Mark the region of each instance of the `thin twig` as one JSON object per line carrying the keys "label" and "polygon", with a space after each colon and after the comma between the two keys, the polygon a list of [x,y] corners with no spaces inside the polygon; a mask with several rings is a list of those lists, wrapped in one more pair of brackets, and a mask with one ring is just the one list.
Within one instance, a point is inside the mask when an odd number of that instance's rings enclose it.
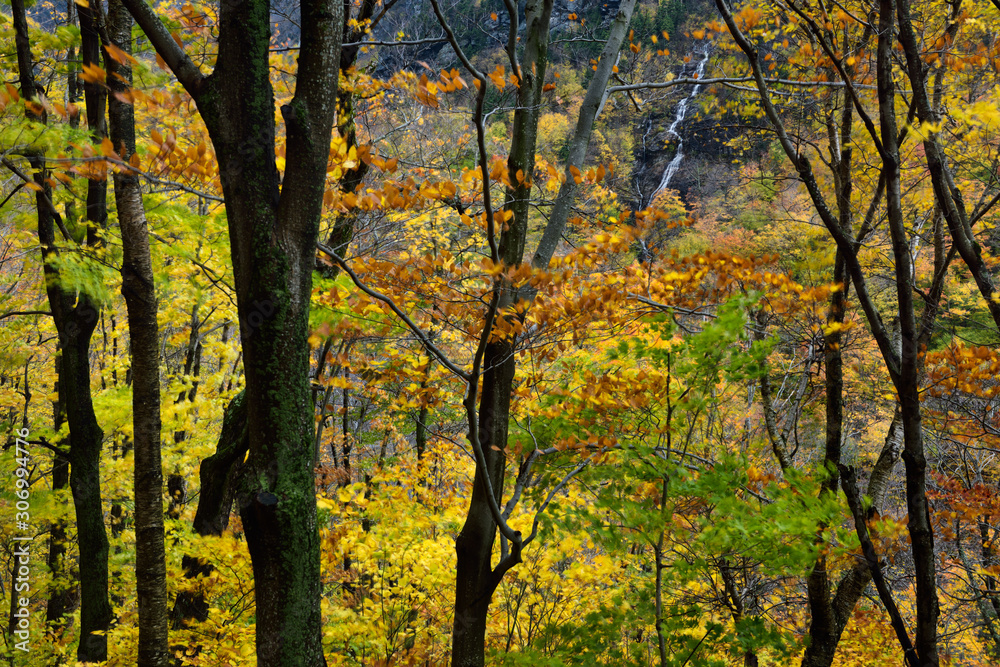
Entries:
{"label": "thin twig", "polygon": [[454,374],[467,382],[471,380],[471,375],[454,364],[430,339],[427,334],[402,311],[391,298],[366,285],[351,268],[348,264],[336,251],[322,243],[317,243],[317,247],[324,253],[331,257],[348,275],[359,289],[369,296],[387,305],[403,322],[414,334],[427,351],[437,358],[440,362]]}

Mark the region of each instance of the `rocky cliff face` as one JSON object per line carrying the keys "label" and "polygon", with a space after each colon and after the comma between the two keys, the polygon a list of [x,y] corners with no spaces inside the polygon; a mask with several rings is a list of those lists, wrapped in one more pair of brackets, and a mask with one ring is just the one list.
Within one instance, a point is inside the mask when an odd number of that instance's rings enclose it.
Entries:
{"label": "rocky cliff face", "polygon": [[[457,0],[453,2],[441,2],[464,51],[473,59],[480,53],[502,47],[506,43],[510,22],[505,6],[500,1],[486,2],[479,0]],[[374,39],[388,41],[396,39],[399,33],[404,33],[404,40],[413,41],[443,36],[443,31],[438,23],[428,0],[399,0],[378,26]],[[387,76],[400,69],[423,69],[424,63],[433,70],[454,66],[457,60],[450,46],[442,40],[436,43],[399,47],[381,48],[375,72],[377,76]],[[570,14],[584,18],[588,24],[598,26],[611,22],[618,8],[619,0],[554,0],[551,28],[556,35],[571,27]],[[518,11],[519,33],[524,34],[525,0],[518,0],[517,5]]]}

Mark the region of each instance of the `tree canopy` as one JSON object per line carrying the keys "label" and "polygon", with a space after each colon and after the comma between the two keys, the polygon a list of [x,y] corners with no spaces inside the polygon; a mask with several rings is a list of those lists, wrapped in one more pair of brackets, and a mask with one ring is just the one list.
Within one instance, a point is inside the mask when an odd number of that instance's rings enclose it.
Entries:
{"label": "tree canopy", "polygon": [[468,0],[247,0],[155,5],[148,0],[12,1],[0,18],[0,327],[0,600],[2,657],[13,665],[703,665],[992,665],[1000,658],[1000,410],[1000,302],[995,228],[1000,217],[1000,5],[968,1],[666,0],[479,2]]}

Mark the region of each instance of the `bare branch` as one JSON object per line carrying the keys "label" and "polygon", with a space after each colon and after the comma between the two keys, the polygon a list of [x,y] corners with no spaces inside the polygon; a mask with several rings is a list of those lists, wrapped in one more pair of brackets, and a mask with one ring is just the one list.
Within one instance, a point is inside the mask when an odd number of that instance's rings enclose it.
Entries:
{"label": "bare branch", "polygon": [[[647,89],[662,89],[680,85],[705,85],[754,82],[754,76],[746,77],[721,77],[700,79],[693,77],[684,77],[662,82],[644,82],[625,85],[613,86],[608,88],[608,93]],[[803,81],[775,78],[765,78],[764,81],[769,84],[799,87],[828,87],[841,88],[847,85],[841,81]],[[855,84],[854,88],[875,89],[873,85]]]}
{"label": "bare branch", "polygon": [[395,303],[392,299],[386,296],[364,284],[343,258],[334,250],[322,243],[317,243],[317,247],[335,261],[348,275],[357,287],[370,297],[388,305],[395,315],[403,321],[407,328],[411,330],[426,350],[435,357],[447,368],[458,377],[469,383],[472,379],[471,375],[459,368],[436,346],[431,341],[427,334],[404,313]]}
{"label": "bare branch", "polygon": [[52,316],[52,313],[48,311],[34,310],[27,311],[10,311],[6,313],[0,314],[0,320],[5,319],[9,317],[19,316],[42,315],[48,316]]}
{"label": "bare branch", "polygon": [[[444,35],[438,37],[413,40],[379,41],[369,41],[347,42],[341,46],[346,47],[384,46],[390,47],[399,46],[413,46],[445,42],[449,41]],[[282,48],[269,50],[272,52],[295,51],[300,49],[300,47],[284,47]]]}
{"label": "bare branch", "polygon": [[94,162],[105,162],[120,167],[128,173],[139,175],[151,183],[165,187],[180,190],[207,200],[223,203],[225,198],[192,188],[181,183],[160,178],[139,169],[120,159],[103,156],[92,156],[94,157],[70,158],[46,158],[46,162],[50,164],[70,164]]}
{"label": "bare branch", "polygon": [[169,32],[155,11],[143,0],[122,0],[124,4],[147,36],[162,59],[167,64],[184,87],[196,99],[202,91],[206,78],[195,63],[191,60]]}

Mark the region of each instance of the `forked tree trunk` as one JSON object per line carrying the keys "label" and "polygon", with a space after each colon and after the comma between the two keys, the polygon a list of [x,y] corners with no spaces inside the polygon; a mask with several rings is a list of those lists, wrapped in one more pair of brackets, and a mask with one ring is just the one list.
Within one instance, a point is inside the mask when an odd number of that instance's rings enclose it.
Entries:
{"label": "forked tree trunk", "polygon": [[[452,664],[458,667],[485,665],[486,629],[491,598],[510,564],[493,568],[492,557],[497,528],[490,507],[485,479],[489,479],[498,505],[502,505],[512,395],[516,370],[516,344],[511,339],[488,342],[483,358],[482,390],[478,414],[478,437],[486,467],[477,466],[467,519],[456,542],[457,562],[455,612],[453,630]],[[630,23],[636,0],[624,0],[619,6],[598,65],[580,109],[576,129],[570,140],[566,182],[561,188],[531,262],[535,269],[547,269],[568,219],[575,196],[575,182],[569,170],[582,167],[610,76]],[[518,106],[515,111],[508,173],[533,174],[537,131],[548,53],[548,34],[553,0],[530,0],[525,8],[525,47],[519,62]],[[500,235],[498,254],[503,266],[517,266],[523,261],[531,202],[531,178],[525,178],[507,189],[504,209],[513,213],[509,225]],[[499,317],[519,300],[530,304],[536,292],[529,288],[522,293],[506,282],[501,282],[497,301]],[[512,40],[507,49],[517,48]]]}
{"label": "forked tree trunk", "polygon": [[212,75],[203,75],[144,0],[123,0],[156,49],[195,100],[216,151],[227,214],[245,370],[250,452],[236,494],[254,570],[257,660],[261,667],[324,666],[321,636],[319,546],[313,474],[313,410],[310,402],[308,320],[313,270],[336,102],[344,3],[331,0],[301,1],[301,38],[294,98],[282,108],[287,140],[285,178],[280,182],[275,159],[274,97],[269,69],[270,3],[264,0],[221,3],[219,18],[219,55]]}
{"label": "forked tree trunk", "polygon": [[[470,504],[462,530],[456,541],[457,562],[452,654],[452,663],[455,667],[482,666],[485,661],[486,626],[491,598],[502,576],[494,573],[492,558],[497,529],[490,507],[483,475],[488,476],[498,504],[502,504],[510,407],[516,364],[513,341],[494,341],[487,345],[483,359],[483,386],[479,406],[479,438],[487,468],[476,467]],[[510,175],[533,174],[541,96],[548,58],[548,37],[553,0],[528,0],[525,10],[526,41],[520,64],[521,68],[510,153],[507,165]],[[499,236],[499,257],[504,266],[516,266],[522,261],[527,233],[531,190],[530,179],[523,179],[507,190],[504,208],[512,213],[510,224]],[[516,299],[516,290],[507,282],[499,286],[498,312],[502,314]]]}
{"label": "forked tree trunk", "polygon": [[485,665],[486,626],[491,598],[501,579],[493,574],[492,558],[497,529],[488,502],[486,487],[481,477],[484,473],[489,475],[493,488],[499,497],[502,492],[506,461],[505,454],[510,413],[510,397],[516,368],[512,345],[506,341],[488,345],[484,359],[483,389],[479,413],[479,436],[487,466],[487,471],[476,468],[472,495],[464,526],[456,541],[457,562],[455,610],[452,652],[452,664],[457,666]]}

